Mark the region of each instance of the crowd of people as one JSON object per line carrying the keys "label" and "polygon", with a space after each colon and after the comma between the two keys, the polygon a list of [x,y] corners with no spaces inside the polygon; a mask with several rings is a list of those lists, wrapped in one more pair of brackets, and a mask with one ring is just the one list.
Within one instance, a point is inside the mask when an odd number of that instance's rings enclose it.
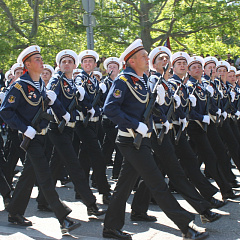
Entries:
{"label": "crowd of people", "polygon": [[[161,209],[181,230],[183,239],[203,239],[208,237],[208,231],[199,231],[194,222],[195,215],[180,206],[172,192],[176,190],[193,207],[200,216],[202,223],[217,221],[222,215],[212,211],[211,208],[220,208],[227,204],[229,199],[239,198],[240,194],[234,191],[240,186],[232,169],[232,163],[240,171],[240,88],[238,84],[240,73],[229,61],[222,61],[213,56],[190,56],[185,52],[176,52],[172,54],[171,50],[164,46],[156,47],[148,54],[143,45],[141,39],[137,39],[118,57],[103,58],[98,66],[99,54],[93,50],[84,50],[78,55],[75,51],[67,49],[59,52],[56,56],[56,68],[43,63],[40,47],[36,45],[30,46],[21,52],[16,62],[5,75],[5,85],[0,93],[0,116],[4,124],[8,125],[8,131],[6,144],[1,138],[0,165],[0,192],[4,200],[5,207],[8,212],[8,222],[30,227],[33,223],[24,217],[34,184],[38,186],[37,208],[42,211],[52,211],[59,221],[62,235],[80,226],[79,222],[75,221],[68,217],[71,209],[63,203],[55,189],[56,181],[61,179],[62,185],[71,180],[74,186],[76,200],[81,200],[86,206],[88,215],[100,216],[105,214],[104,226],[102,234],[104,238],[133,239],[129,233],[122,231],[124,225],[126,203],[133,189],[135,192],[131,207],[131,221],[157,222],[156,217],[147,214],[150,201],[154,201]],[[102,196],[102,202],[107,205],[107,209],[99,209],[96,199],[90,187],[90,181]],[[112,178],[117,181],[115,189],[111,189],[106,176],[106,167],[113,163]],[[12,186],[16,165],[19,159],[24,165],[16,186]],[[217,192],[221,193],[222,199],[218,201],[214,196]],[[207,176],[213,178],[217,186],[212,185]],[[201,163],[205,164],[204,175],[201,169]]]}

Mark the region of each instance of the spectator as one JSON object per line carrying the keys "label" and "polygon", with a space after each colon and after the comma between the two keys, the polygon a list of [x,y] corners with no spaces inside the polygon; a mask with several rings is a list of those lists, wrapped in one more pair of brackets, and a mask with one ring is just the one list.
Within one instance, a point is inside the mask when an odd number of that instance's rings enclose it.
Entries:
{"label": "spectator", "polygon": [[0,69],[0,90],[4,85],[5,87],[5,83],[4,80],[5,76],[3,72],[3,69]]}
{"label": "spectator", "polygon": [[237,70],[240,70],[240,57],[238,57],[235,63],[235,68],[236,66]]}
{"label": "spectator", "polygon": [[228,59],[226,60],[230,65],[234,66],[234,61],[235,60],[231,59],[231,54],[229,52],[227,55]]}

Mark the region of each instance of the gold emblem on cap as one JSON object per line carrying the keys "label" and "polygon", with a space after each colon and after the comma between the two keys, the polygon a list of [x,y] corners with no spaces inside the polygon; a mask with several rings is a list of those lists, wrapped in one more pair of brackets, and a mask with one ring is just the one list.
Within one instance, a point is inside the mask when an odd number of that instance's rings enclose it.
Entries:
{"label": "gold emblem on cap", "polygon": [[66,51],[63,53],[67,53],[67,51]]}
{"label": "gold emblem on cap", "polygon": [[86,51],[86,54],[88,54],[88,51]]}
{"label": "gold emblem on cap", "polygon": [[194,57],[194,60],[196,60],[196,57]]}
{"label": "gold emblem on cap", "polygon": [[35,49],[36,50],[38,50],[36,46]]}
{"label": "gold emblem on cap", "polygon": [[161,51],[161,47],[159,47],[160,52]]}
{"label": "gold emblem on cap", "polygon": [[182,56],[182,53],[180,53],[180,56]]}

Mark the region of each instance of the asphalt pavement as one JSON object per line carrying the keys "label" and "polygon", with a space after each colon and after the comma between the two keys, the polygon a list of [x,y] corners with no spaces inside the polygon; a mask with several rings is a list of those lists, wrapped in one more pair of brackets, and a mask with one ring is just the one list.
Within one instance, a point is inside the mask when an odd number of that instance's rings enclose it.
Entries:
{"label": "asphalt pavement", "polygon": [[[38,193],[38,188],[34,187],[28,207],[24,216],[33,222],[33,226],[27,228],[8,223],[7,218],[7,213],[4,209],[3,201],[0,198],[0,240],[7,239],[15,240],[46,239],[73,239],[98,240],[102,239],[102,233],[104,216],[97,218],[93,217],[89,218],[87,214],[87,210],[84,204],[80,201],[75,201],[75,194],[73,185],[71,182],[64,186],[58,181],[56,189],[61,199],[73,210],[70,217],[80,222],[81,226],[71,232],[71,235],[65,236],[61,236],[60,225],[52,212],[41,212],[37,210],[36,198]],[[182,239],[181,234],[176,225],[170,220],[165,215],[158,206],[150,204],[148,214],[156,216],[158,220],[154,223],[140,222],[133,222],[130,220],[131,206],[133,192],[127,201],[126,209],[125,224],[123,230],[133,234],[133,240],[177,240]],[[240,200],[231,201],[219,210],[213,209],[213,211],[220,213],[223,215],[218,221],[212,223],[202,224],[199,216],[193,208],[178,194],[173,194],[184,208],[196,214],[195,222],[199,227],[206,228],[209,233],[209,240],[233,240],[240,239]],[[92,188],[94,193],[97,198],[97,202],[100,207],[106,209],[107,205],[103,205],[101,196],[97,193],[96,189]],[[108,167],[107,174],[112,190],[117,182],[110,179],[111,173],[111,167]],[[240,175],[238,170],[234,169],[233,170],[240,182]],[[215,197],[221,199],[220,193],[216,193]],[[19,172],[14,179],[15,183],[20,174]],[[18,167],[20,171],[22,167],[20,161]],[[214,185],[216,183],[211,180]]]}

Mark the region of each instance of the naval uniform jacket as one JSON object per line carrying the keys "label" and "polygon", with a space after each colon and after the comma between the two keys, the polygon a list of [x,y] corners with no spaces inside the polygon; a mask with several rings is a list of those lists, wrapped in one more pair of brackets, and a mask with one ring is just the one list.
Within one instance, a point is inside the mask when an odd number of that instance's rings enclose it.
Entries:
{"label": "naval uniform jacket", "polygon": [[[143,122],[143,115],[147,106],[149,100],[150,90],[147,85],[147,76],[139,77],[133,69],[128,66],[113,82],[106,99],[103,110],[107,117],[116,124],[121,131],[128,133],[127,129],[131,129],[135,130],[138,128],[139,122]],[[152,125],[152,121],[151,116],[148,124],[147,124],[151,132]]]}
{"label": "naval uniform jacket", "polygon": [[178,111],[175,111],[172,116],[175,124],[177,120],[178,122],[180,117],[182,120],[183,118],[187,118],[188,120],[188,116],[186,114],[188,107],[190,111],[189,91],[186,85],[182,84],[182,79],[178,77],[175,73],[168,81],[168,82],[171,86],[172,90],[175,94],[176,91],[178,91],[178,96],[180,97],[181,103],[179,107],[178,106]]}
{"label": "naval uniform jacket", "polygon": [[[91,109],[91,105],[89,101],[89,98],[87,94],[85,94],[83,101],[80,102],[76,97],[77,89],[75,85],[72,80],[67,79],[64,75],[62,81],[59,81],[59,76],[63,75],[62,74],[60,70],[59,72],[52,77],[49,82],[46,88],[52,90],[56,93],[57,97],[56,101],[60,106],[61,104],[61,108],[57,108],[53,106],[52,108],[55,118],[59,124],[63,118],[61,117],[66,114],[66,110],[68,113],[68,108],[72,101],[76,101],[76,104],[78,104],[83,107],[81,108]],[[76,108],[69,112],[71,116],[70,122],[74,122],[76,121],[76,117],[78,114]]]}
{"label": "naval uniform jacket", "polygon": [[[172,103],[174,108],[173,112],[174,111],[176,111],[181,118],[184,118],[185,116],[183,112],[177,109],[175,109],[175,104],[173,94],[174,96],[174,93],[172,89],[172,85],[170,85],[167,81],[163,79],[161,84],[162,84],[165,90],[165,103],[162,105],[161,106],[156,103],[155,106],[158,110],[157,112],[155,111],[154,110],[155,115],[153,117],[155,124],[157,124],[157,125],[155,125],[157,129],[162,127],[160,125],[158,128],[158,124],[158,123],[162,124],[166,122],[167,120],[171,123],[172,122],[171,118],[169,119],[167,119],[167,113]],[[156,74],[151,75],[149,79],[149,85],[151,90],[153,90],[154,87],[157,82],[158,78],[162,74],[158,73],[154,73]]]}
{"label": "naval uniform jacket", "polygon": [[[97,79],[93,76],[90,77],[85,71],[82,71],[75,79],[75,84],[81,86],[85,89],[85,91],[89,97],[89,101],[92,103],[97,94],[99,90],[99,83]],[[99,117],[101,113],[101,110],[99,105],[97,104],[94,109],[95,111],[95,113],[93,117]],[[85,108],[84,109],[83,107],[82,112],[85,117],[87,115],[87,111],[91,109]]]}
{"label": "naval uniform jacket", "polygon": [[211,81],[209,76],[205,74],[202,78],[202,81],[205,85],[205,89],[208,85],[212,86],[213,90],[214,90],[213,94],[213,98],[212,96],[210,102],[210,107],[209,112],[211,120],[215,123],[216,121],[216,113],[220,107],[222,105],[220,105],[218,107],[218,101],[220,101],[220,103],[221,104],[221,95],[219,91],[219,87],[216,82],[217,81]]}
{"label": "naval uniform jacket", "polygon": [[[46,97],[46,89],[43,81],[41,78],[39,79],[40,83],[40,92],[37,88],[34,82],[31,78],[27,71],[24,75],[23,75],[16,81],[11,85],[9,90],[6,94],[5,98],[1,106],[0,111],[0,115],[5,122],[13,129],[17,129],[23,133],[26,131],[28,126],[31,126],[31,122],[39,109],[43,107],[43,102]],[[40,129],[45,129],[48,125],[48,120],[42,119],[39,124]]]}

